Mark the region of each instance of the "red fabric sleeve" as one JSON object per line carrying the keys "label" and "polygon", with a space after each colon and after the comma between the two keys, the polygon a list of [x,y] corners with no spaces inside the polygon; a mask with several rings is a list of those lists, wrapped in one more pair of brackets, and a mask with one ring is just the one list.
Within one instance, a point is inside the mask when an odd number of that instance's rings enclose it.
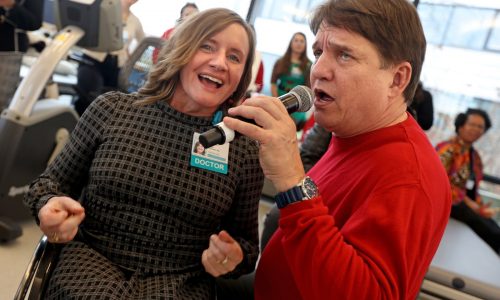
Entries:
{"label": "red fabric sleeve", "polygon": [[263,86],[264,68],[262,60],[259,65],[258,71],[257,74],[255,81],[255,83],[257,88],[256,92],[261,92],[262,88],[263,90]]}
{"label": "red fabric sleeve", "polygon": [[302,142],[303,142],[308,131],[309,130],[313,127],[315,122],[314,115],[315,114],[311,114],[311,115],[307,121],[302,129],[301,143]]}
{"label": "red fabric sleeve", "polygon": [[[170,28],[163,33],[161,37],[162,39],[167,40],[170,36],[174,29],[175,28]],[[160,50],[161,49],[155,48],[152,55],[153,59],[153,63],[156,63],[157,61]]]}
{"label": "red fabric sleeve", "polygon": [[[428,245],[429,236],[426,231],[432,229],[435,223],[431,216],[424,215],[429,211],[428,199],[415,187],[398,187],[399,196],[389,191],[378,197],[373,196],[355,212],[340,231],[336,225],[334,217],[329,214],[328,209],[323,203],[321,197],[289,206],[281,210],[280,228],[283,232],[282,244],[285,256],[295,283],[303,299],[410,299],[415,297],[425,272],[417,267],[423,261],[432,259],[421,257],[420,250],[415,247],[405,247],[409,243]],[[413,272],[417,274],[407,274]]]}

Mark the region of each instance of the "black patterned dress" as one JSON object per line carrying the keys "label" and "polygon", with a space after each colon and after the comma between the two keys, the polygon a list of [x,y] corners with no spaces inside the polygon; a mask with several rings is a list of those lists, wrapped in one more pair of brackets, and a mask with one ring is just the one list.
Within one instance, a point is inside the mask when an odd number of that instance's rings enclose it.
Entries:
{"label": "black patterned dress", "polygon": [[227,277],[234,277],[253,271],[258,255],[258,206],[263,183],[263,175],[258,162],[258,146],[256,142],[242,136],[230,144],[228,162],[228,174],[222,174],[190,166],[193,132],[203,132],[211,128],[211,118],[195,117],[178,112],[164,102],[143,106],[132,105],[141,97],[137,94],[130,95],[113,92],[99,97],[82,116],[63,151],[41,176],[32,183],[25,200],[36,218],[40,208],[53,196],[66,195],[81,201],[86,215],[75,240],[65,245],[48,287],[47,299],[209,299],[214,297],[214,280],[204,269],[201,263],[202,252],[208,247],[209,236],[223,229],[238,241],[244,253],[244,261]]}

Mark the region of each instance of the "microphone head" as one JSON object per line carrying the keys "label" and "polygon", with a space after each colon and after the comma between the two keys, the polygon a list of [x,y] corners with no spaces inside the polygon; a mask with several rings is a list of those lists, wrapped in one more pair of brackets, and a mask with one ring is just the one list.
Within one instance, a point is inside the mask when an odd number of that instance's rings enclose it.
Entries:
{"label": "microphone head", "polygon": [[312,106],[314,101],[314,95],[312,91],[309,87],[301,85],[299,85],[292,88],[289,93],[295,95],[299,103],[299,108],[295,111],[300,112],[305,112],[309,110]]}

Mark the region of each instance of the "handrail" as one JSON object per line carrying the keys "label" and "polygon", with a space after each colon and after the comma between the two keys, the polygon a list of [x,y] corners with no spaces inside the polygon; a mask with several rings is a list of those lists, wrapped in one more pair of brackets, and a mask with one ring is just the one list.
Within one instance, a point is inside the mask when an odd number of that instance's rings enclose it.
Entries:
{"label": "handrail", "polygon": [[46,84],[61,59],[66,56],[69,50],[83,37],[84,33],[82,29],[74,26],[68,26],[58,32],[50,45],[44,50],[31,68],[27,76],[24,77],[16,91],[9,105],[8,109],[11,116],[14,112],[16,120],[22,117],[26,118],[30,116],[33,108]]}
{"label": "handrail", "polygon": [[491,176],[493,175],[484,174],[483,179],[484,181],[495,184],[499,184],[500,186],[500,179],[499,177]]}

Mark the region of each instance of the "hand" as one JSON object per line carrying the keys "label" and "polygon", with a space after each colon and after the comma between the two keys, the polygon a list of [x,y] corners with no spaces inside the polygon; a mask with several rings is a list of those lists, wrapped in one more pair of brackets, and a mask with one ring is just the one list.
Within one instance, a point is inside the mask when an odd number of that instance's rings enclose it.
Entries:
{"label": "hand", "polygon": [[261,166],[266,177],[272,181],[278,192],[287,190],[301,181],[305,176],[304,170],[300,156],[296,132],[296,127],[294,122],[287,112],[285,107],[278,98],[263,96],[258,96],[247,99],[242,105],[229,109],[230,115],[236,115],[255,120],[258,126],[233,118],[229,117],[224,118],[224,123],[230,128],[239,132],[244,135],[259,141],[260,145],[259,157]]}
{"label": "hand", "polygon": [[479,207],[478,211],[479,215],[480,215],[485,218],[492,218],[497,212],[498,214],[499,209],[498,207],[496,208],[492,208],[490,207],[492,203],[490,202]]}
{"label": "hand", "polygon": [[240,264],[243,259],[243,252],[240,246],[227,232],[223,230],[218,235],[214,234],[210,236],[209,247],[202,253],[202,263],[205,269],[205,271],[215,277],[221,276],[234,270],[238,264]]}
{"label": "hand", "polygon": [[75,236],[78,230],[79,225],[85,217],[84,209],[79,202],[68,197],[63,196],[61,197],[52,197],[40,210],[38,216],[40,223],[40,228],[52,243],[64,243],[72,240]]}
{"label": "hand", "polygon": [[480,199],[477,200],[479,201],[473,200],[467,196],[464,196],[464,203],[471,209],[477,213],[479,213],[480,207],[481,209]]}

